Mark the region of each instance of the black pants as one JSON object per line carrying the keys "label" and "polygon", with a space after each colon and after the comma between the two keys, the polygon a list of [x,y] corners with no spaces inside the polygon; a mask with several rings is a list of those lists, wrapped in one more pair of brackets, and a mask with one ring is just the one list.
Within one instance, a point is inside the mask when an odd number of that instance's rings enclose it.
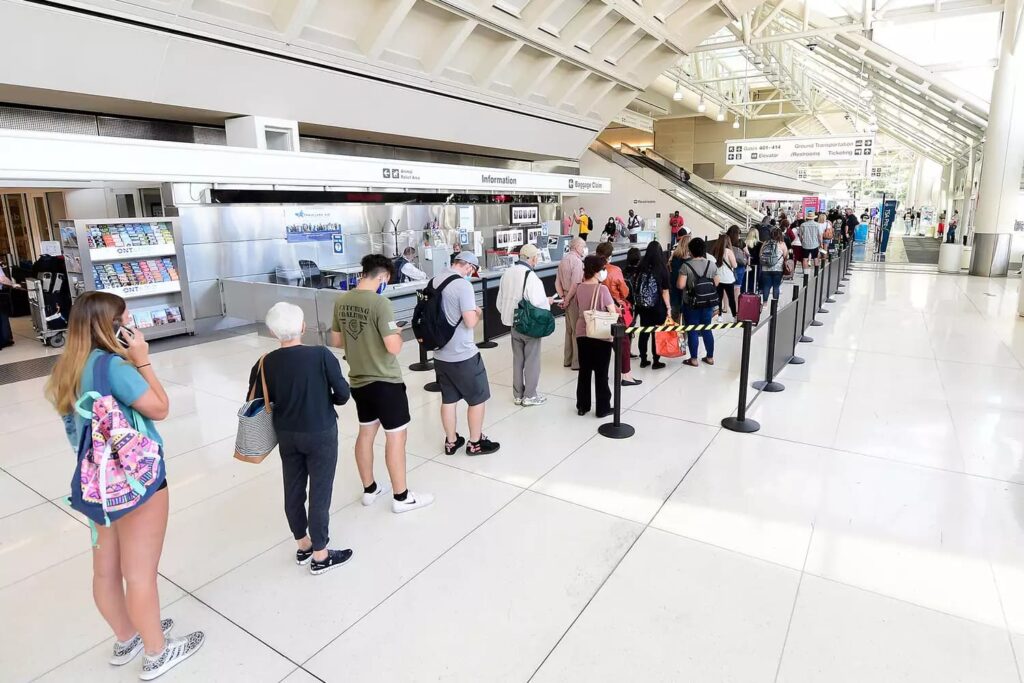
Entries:
{"label": "black pants", "polygon": [[[307,534],[311,537],[313,550],[324,550],[329,542],[329,514],[338,455],[338,432],[336,425],[323,432],[292,432],[278,431],[279,446],[282,462],[285,513],[295,540],[303,539]],[[307,483],[309,490],[309,508],[307,517],[306,504]]]}
{"label": "black pants", "polygon": [[601,413],[611,411],[611,392],[609,384],[609,373],[612,354],[612,342],[589,338],[590,337],[577,337],[578,353],[580,365],[577,384],[577,409],[587,411],[591,408],[591,378],[595,384],[596,404],[596,412]]}
{"label": "black pants", "polygon": [[13,343],[13,335],[7,312],[0,311],[0,348],[3,348]]}
{"label": "black pants", "polygon": [[735,316],[737,312],[734,284],[727,284],[721,283],[717,286],[719,298],[719,310],[723,315],[725,311],[722,300],[724,296],[728,301],[731,314]]}
{"label": "black pants", "polygon": [[[660,325],[664,323],[668,314],[662,301],[659,305],[653,308],[638,308],[637,311],[641,326],[647,326]],[[638,340],[638,344],[639,354],[642,361],[647,359],[647,354],[648,344],[653,335],[649,333],[640,332]],[[651,350],[654,362],[658,362],[661,358],[656,352],[656,346],[651,341]]]}

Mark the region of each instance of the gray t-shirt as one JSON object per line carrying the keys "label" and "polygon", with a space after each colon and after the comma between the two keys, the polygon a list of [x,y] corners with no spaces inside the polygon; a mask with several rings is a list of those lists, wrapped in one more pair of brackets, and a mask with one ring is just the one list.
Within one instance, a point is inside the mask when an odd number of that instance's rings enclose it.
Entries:
{"label": "gray t-shirt", "polygon": [[[458,323],[452,338],[445,346],[434,351],[433,356],[437,360],[454,363],[470,359],[479,353],[474,341],[474,332],[461,319],[464,312],[475,310],[477,306],[472,284],[460,275],[457,280],[450,283],[442,292],[442,304],[447,320],[453,324]],[[436,289],[455,272],[449,270],[431,280]]]}
{"label": "gray t-shirt", "polygon": [[812,221],[804,221],[799,228],[799,235],[802,248],[807,250],[819,248],[820,242],[821,232],[817,223]]}

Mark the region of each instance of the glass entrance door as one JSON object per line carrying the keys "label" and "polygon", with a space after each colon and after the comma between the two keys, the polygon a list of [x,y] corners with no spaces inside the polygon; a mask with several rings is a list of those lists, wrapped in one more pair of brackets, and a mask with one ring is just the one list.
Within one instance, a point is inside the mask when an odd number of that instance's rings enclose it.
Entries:
{"label": "glass entrance door", "polygon": [[49,219],[45,195],[32,195],[31,198],[33,209],[33,215],[37,232],[41,241],[54,240],[59,240],[59,236],[54,236],[54,231]]}

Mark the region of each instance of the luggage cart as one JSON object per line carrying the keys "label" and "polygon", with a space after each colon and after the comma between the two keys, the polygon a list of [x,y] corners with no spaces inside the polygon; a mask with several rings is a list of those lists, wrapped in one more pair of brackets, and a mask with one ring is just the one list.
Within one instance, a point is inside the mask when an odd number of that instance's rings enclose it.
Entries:
{"label": "luggage cart", "polygon": [[60,306],[56,302],[56,294],[64,287],[65,277],[62,273],[40,273],[39,278],[26,278],[26,285],[33,325],[37,338],[45,345],[57,348],[63,347],[66,341],[67,320],[66,316],[68,312],[61,311]]}

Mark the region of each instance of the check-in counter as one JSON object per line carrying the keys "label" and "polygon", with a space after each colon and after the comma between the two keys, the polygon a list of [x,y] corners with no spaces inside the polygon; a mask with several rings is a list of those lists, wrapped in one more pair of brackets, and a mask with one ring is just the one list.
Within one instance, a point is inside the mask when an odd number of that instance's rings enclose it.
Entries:
{"label": "check-in counter", "polygon": [[[326,344],[333,321],[334,307],[337,300],[344,292],[338,289],[326,288],[319,289],[275,282],[271,275],[224,279],[220,281],[222,298],[227,326],[258,322],[262,323],[269,308],[279,301],[287,301],[303,309],[307,323],[307,333],[302,340],[307,344]],[[505,269],[482,269],[479,277],[472,280],[477,304],[484,311],[484,324],[476,328],[475,335],[478,342],[499,337],[509,332],[509,328],[502,324],[497,307],[498,286]],[[389,285],[383,294],[392,301],[397,323],[408,329],[417,301],[417,292],[426,286],[427,281]],[[554,295],[558,262],[540,263],[536,269],[549,295]],[[643,249],[646,245],[625,245],[613,251],[612,262],[623,266],[629,248],[636,247]],[[562,315],[562,310],[555,306],[554,315]]]}

